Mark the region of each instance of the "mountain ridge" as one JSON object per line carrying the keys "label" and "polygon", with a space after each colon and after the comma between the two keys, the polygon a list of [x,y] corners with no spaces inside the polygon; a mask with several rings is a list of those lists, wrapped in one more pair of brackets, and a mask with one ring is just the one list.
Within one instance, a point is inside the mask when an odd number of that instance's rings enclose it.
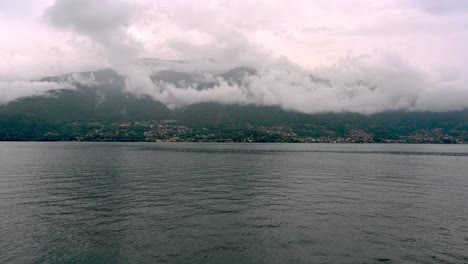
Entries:
{"label": "mountain ridge", "polygon": [[[260,106],[253,104],[240,105],[236,104],[201,103],[172,109],[149,96],[135,95],[125,90],[125,77],[110,69],[80,73],[78,77],[73,74],[41,78],[45,82],[56,82],[71,81],[76,88],[49,91],[45,95],[20,98],[12,102],[0,105],[0,140],[68,140],[91,141],[199,141],[270,142],[332,142],[355,143],[361,142],[414,143],[463,143],[468,141],[468,110],[441,113],[429,112],[388,111],[370,115],[349,112],[309,114],[284,110],[276,106]],[[237,67],[219,75],[224,79],[233,82],[239,82],[247,75],[255,74],[255,69],[246,67]],[[180,82],[187,78],[190,87],[194,86],[192,76],[171,71],[172,79],[159,75],[160,81]],[[199,89],[210,89],[208,84],[201,82],[194,85]],[[327,81],[311,75],[318,83]],[[83,84],[79,82],[79,78],[88,79],[88,83]]]}

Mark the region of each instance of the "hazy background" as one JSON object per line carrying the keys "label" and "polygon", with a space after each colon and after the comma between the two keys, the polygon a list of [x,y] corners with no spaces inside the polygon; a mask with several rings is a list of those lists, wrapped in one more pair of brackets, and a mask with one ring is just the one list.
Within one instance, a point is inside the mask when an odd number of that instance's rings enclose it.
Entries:
{"label": "hazy background", "polygon": [[[462,0],[364,0],[342,1],[337,0],[293,1],[193,1],[39,0],[3,0],[0,4],[0,102],[5,103],[23,96],[42,94],[47,90],[74,87],[69,83],[51,83],[32,81],[47,76],[112,67],[128,78],[125,87],[131,93],[148,95],[172,108],[203,102],[216,102],[230,104],[278,105],[284,109],[310,113],[329,111],[337,112],[348,111],[370,113],[400,109],[415,111],[444,111],[459,110],[468,107],[468,62],[465,50],[468,43],[468,1]],[[162,69],[201,73],[204,79],[213,81],[216,85],[208,89],[197,89],[190,85],[182,87],[167,83],[153,83],[149,76]],[[241,83],[230,83],[217,75],[238,66],[248,66],[256,69],[256,74],[246,76]],[[164,65],[146,62],[142,58],[157,58],[169,60],[182,60],[186,63],[169,63]]]}

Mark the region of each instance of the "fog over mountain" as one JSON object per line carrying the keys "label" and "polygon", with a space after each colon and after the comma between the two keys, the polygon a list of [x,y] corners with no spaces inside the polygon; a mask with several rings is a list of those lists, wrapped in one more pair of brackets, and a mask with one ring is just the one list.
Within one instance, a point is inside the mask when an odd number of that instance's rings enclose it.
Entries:
{"label": "fog over mountain", "polygon": [[77,83],[84,85],[102,85],[93,74],[73,74],[64,79],[40,79],[46,76],[57,76],[72,72],[91,71],[108,68],[116,70],[122,77],[122,82],[116,81],[115,86],[123,85],[126,92],[139,96],[148,96],[174,109],[194,104],[211,102],[225,104],[269,106],[278,106],[286,110],[308,113],[333,112],[354,112],[370,114],[391,110],[426,111],[444,112],[462,110],[468,107],[468,63],[463,57],[468,39],[468,7],[465,1],[450,0],[444,1],[393,0],[379,1],[362,0],[346,1],[297,1],[293,3],[282,1],[174,1],[129,1],[58,0],[54,1],[36,1],[28,7],[25,3],[8,2],[0,4],[0,28],[6,29],[5,23],[9,23],[9,36],[3,35],[0,42],[0,103],[7,103],[24,96],[43,95],[49,90],[74,89]]}

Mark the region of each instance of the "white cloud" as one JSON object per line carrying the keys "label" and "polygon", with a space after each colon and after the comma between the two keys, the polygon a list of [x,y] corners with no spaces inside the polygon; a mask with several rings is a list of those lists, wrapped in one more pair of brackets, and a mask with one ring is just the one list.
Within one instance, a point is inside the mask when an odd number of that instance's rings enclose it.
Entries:
{"label": "white cloud", "polygon": [[[251,103],[280,106],[286,109],[307,112],[334,111],[356,111],[365,113],[402,108],[414,110],[453,110],[465,107],[468,73],[468,63],[463,56],[468,38],[468,7],[465,0],[434,1],[430,0],[355,0],[351,1],[329,0],[307,1],[261,0],[251,1],[191,0],[181,1],[161,0],[156,2],[144,0],[121,1],[67,0],[42,0],[26,7],[19,1],[8,4],[0,4],[0,30],[7,33],[0,36],[0,80],[6,81],[30,79],[50,75],[108,67],[113,67],[129,77],[129,89],[135,92],[149,94],[173,107],[199,102],[214,101],[224,103]],[[173,85],[153,86],[148,75],[154,71],[145,67],[137,69],[135,63],[141,56],[195,61],[171,66],[181,71],[218,73],[239,65],[250,65],[259,69],[259,75],[249,78],[247,87],[237,87],[221,82],[213,89],[200,91],[195,89],[183,90]],[[311,82],[307,77],[310,72],[330,81],[330,86]],[[378,87],[373,91],[369,90],[369,84]],[[371,55],[357,60],[362,54]]]}
{"label": "white cloud", "polygon": [[45,95],[48,91],[68,88],[69,89],[73,87],[68,84],[62,83],[49,82],[45,82],[31,81],[33,82],[25,81],[15,81],[11,82],[0,82],[0,104],[13,101],[19,98],[30,96]]}
{"label": "white cloud", "polygon": [[175,108],[197,103],[212,102],[227,104],[251,104],[271,106],[279,106],[284,109],[308,113],[329,112],[341,112],[350,111],[368,114],[389,110],[425,111],[427,110],[440,111],[461,110],[468,106],[468,91],[462,87],[464,81],[455,76],[439,76],[444,78],[435,78],[413,66],[403,59],[394,55],[375,55],[345,58],[335,65],[324,67],[318,67],[311,71],[306,69],[283,58],[260,66],[256,74],[247,77],[241,84],[229,82],[218,77],[217,84],[213,87],[201,90],[194,85],[188,87],[159,81],[154,83],[150,78],[151,72],[141,71],[134,71],[129,77],[126,88],[131,92],[148,95],[172,108]]}

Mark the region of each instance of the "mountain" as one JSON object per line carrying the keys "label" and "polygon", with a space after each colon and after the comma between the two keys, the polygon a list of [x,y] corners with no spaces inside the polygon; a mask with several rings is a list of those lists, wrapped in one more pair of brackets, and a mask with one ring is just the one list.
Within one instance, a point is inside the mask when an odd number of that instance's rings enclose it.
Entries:
{"label": "mountain", "polygon": [[[444,113],[395,111],[369,115],[353,113],[323,113],[314,115],[286,111],[278,107],[249,105],[225,105],[213,103],[196,104],[173,110],[147,96],[137,96],[125,90],[125,77],[112,70],[97,71],[42,78],[41,81],[54,82],[69,81],[76,88],[49,91],[46,95],[21,98],[17,100],[0,106],[0,140],[75,140],[98,141],[224,141],[247,142],[389,142],[412,143],[459,143],[468,141],[468,110]],[[197,73],[188,73],[169,69],[158,71],[151,76],[152,82],[163,82],[175,84],[179,87],[194,87],[198,89],[205,89],[215,86],[218,77],[228,82],[240,84],[245,77],[256,73],[255,69],[244,67],[238,67],[212,77]],[[313,81],[323,83],[327,81],[311,75]],[[88,83],[82,80],[93,80]]]}

